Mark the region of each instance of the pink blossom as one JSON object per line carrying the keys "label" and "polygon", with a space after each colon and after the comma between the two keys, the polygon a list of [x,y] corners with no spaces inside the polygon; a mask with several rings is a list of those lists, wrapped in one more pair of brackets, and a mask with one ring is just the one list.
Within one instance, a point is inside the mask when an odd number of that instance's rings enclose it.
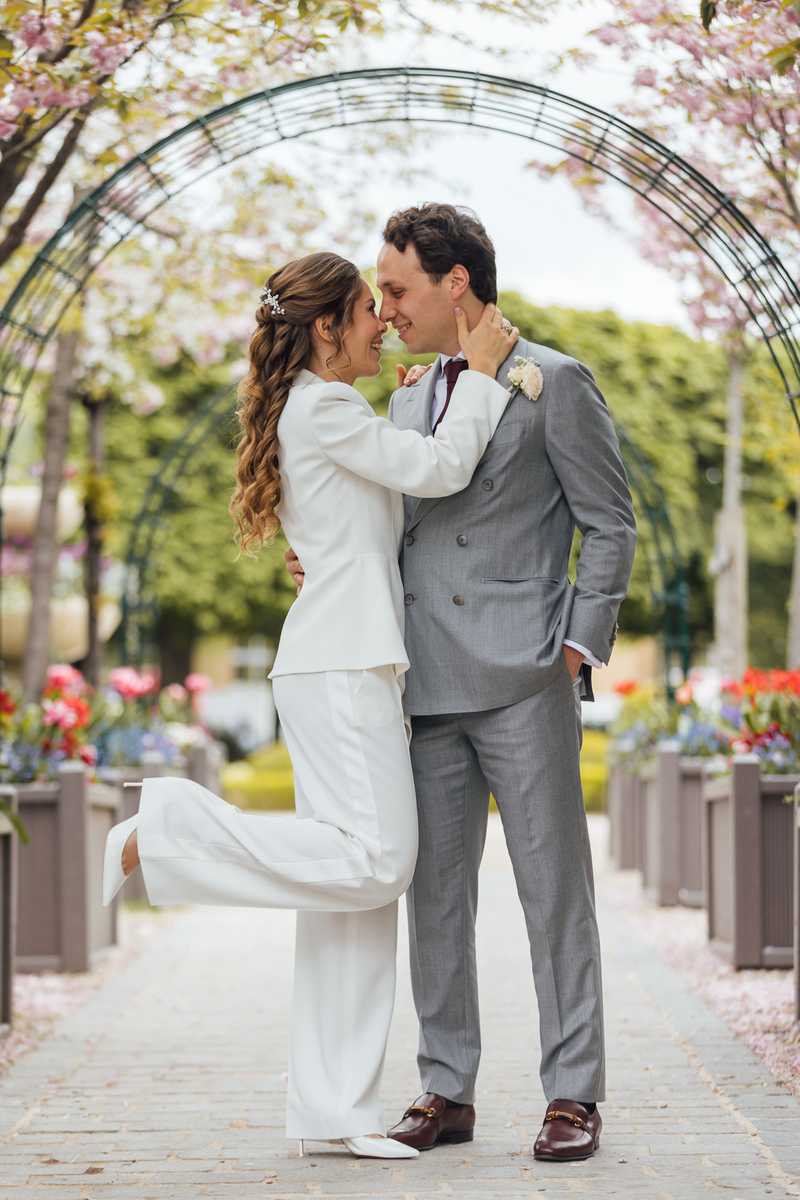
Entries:
{"label": "pink blossom", "polygon": [[16,132],[16,125],[1,117],[0,118],[0,138],[4,138],[10,136]]}
{"label": "pink blossom", "polygon": [[183,686],[176,682],[166,686],[165,691],[168,697],[177,703],[184,703],[188,698],[189,693]]}
{"label": "pink blossom", "polygon": [[42,16],[38,13],[32,12],[21,16],[19,26],[20,38],[26,48],[37,53],[53,49],[58,46],[60,40],[56,30],[59,23],[57,16]]}
{"label": "pink blossom", "polygon": [[657,77],[655,72],[652,68],[646,67],[638,69],[634,75],[633,82],[635,86],[644,87],[655,87],[657,82]]}
{"label": "pink blossom", "polygon": [[213,687],[213,681],[209,676],[199,673],[192,673],[185,678],[185,686],[188,692],[192,694],[201,694],[209,690]]}
{"label": "pink blossom", "polygon": [[114,44],[107,42],[103,34],[98,31],[91,31],[86,36],[86,41],[89,48],[89,56],[93,64],[103,75],[111,75],[125,61],[130,52],[129,47],[121,43]]}

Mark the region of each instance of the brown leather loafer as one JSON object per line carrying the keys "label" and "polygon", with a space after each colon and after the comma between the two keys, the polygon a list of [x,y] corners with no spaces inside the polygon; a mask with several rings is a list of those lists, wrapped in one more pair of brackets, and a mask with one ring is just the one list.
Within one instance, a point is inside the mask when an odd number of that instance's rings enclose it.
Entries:
{"label": "brown leather loafer", "polygon": [[417,1099],[413,1105],[407,1109],[402,1120],[388,1131],[389,1137],[422,1152],[443,1144],[460,1144],[472,1141],[475,1122],[475,1110],[473,1105],[452,1105],[443,1097],[433,1093],[427,1093]]}
{"label": "brown leather loafer", "polygon": [[590,1114],[584,1106],[577,1102],[559,1099],[549,1104],[542,1129],[535,1142],[533,1152],[535,1159],[558,1161],[574,1161],[589,1158],[599,1146],[602,1121],[598,1110]]}

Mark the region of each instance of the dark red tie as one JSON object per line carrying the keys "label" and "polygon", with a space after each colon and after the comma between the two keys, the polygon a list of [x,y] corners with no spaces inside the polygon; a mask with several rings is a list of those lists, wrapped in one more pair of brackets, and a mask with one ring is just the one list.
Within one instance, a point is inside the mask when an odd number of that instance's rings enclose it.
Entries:
{"label": "dark red tie", "polygon": [[462,371],[468,369],[468,363],[462,359],[452,359],[443,366],[444,374],[447,381],[446,398],[444,407],[436,422],[433,427],[434,433],[447,411],[455,384],[459,376]]}

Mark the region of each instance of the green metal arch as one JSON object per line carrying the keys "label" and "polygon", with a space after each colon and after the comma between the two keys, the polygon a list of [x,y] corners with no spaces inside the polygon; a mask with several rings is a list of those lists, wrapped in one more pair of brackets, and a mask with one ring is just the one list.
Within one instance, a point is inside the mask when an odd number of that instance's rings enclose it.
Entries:
{"label": "green metal arch", "polygon": [[646,198],[670,221],[680,226],[715,264],[746,307],[771,352],[800,430],[795,398],[800,394],[800,291],[772,247],[731,200],[694,167],[656,139],[609,112],[537,84],[480,72],[426,67],[391,67],[356,70],[299,80],[237,100],[187,124],[133,158],[79,204],[30,265],[0,312],[0,476],[4,472],[25,392],[42,349],[54,333],[64,312],[101,260],[156,209],[203,176],[269,145],[333,128],[398,121],[460,125],[511,134],[576,157]]}

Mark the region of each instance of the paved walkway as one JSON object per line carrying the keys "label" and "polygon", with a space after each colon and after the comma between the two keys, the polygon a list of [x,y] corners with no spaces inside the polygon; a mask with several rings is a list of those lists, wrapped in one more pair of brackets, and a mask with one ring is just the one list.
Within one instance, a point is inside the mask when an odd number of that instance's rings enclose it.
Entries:
{"label": "paved walkway", "polygon": [[[343,1150],[318,1146],[303,1160],[282,1135],[293,927],[291,914],[240,910],[189,910],[154,944],[64,1022],[53,1036],[9,1070],[0,1087],[0,1200],[45,1196],[56,1200],[169,1200],[322,1197],[386,1197],[409,1200],[443,1194],[486,1200],[573,1193],[636,1200],[692,1200],[722,1191],[733,1200],[800,1195],[800,1105],[612,909],[602,911],[609,1056],[609,1091],[602,1148],[588,1163],[560,1166],[534,1163],[529,1151],[544,1109],[537,1073],[536,1011],[526,958],[524,929],[497,818],[493,818],[482,878],[480,945],[485,1061],[479,1084],[477,1137],[472,1145],[447,1147],[398,1166],[353,1159]],[[408,986],[403,977],[387,1063],[384,1093],[389,1116],[398,1116],[418,1091],[414,1061],[415,1025]]]}

